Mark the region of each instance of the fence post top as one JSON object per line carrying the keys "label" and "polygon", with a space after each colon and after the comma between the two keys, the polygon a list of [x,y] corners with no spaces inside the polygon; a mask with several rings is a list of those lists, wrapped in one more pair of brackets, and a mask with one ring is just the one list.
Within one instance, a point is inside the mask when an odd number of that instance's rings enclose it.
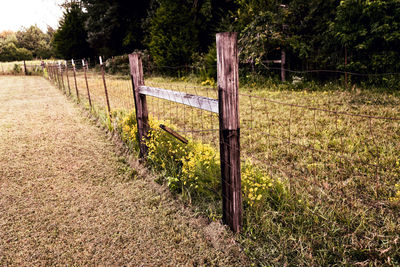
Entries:
{"label": "fence post top", "polygon": [[130,58],[132,57],[136,57],[140,58],[141,57],[140,53],[136,52],[133,52],[127,56]]}
{"label": "fence post top", "polygon": [[237,37],[238,33],[236,32],[219,32],[221,33],[217,33],[216,36],[217,38],[224,37]]}

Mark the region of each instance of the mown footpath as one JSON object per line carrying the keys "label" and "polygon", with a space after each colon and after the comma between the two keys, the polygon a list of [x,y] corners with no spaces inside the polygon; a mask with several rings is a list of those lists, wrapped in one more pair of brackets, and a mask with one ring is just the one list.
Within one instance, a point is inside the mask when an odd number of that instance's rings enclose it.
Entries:
{"label": "mown footpath", "polygon": [[217,223],[210,223],[205,219],[195,214],[174,199],[168,191],[154,182],[154,177],[134,160],[122,155],[110,138],[82,114],[80,109],[70,102],[53,86],[42,77],[1,76],[0,82],[0,265],[83,265],[184,266],[214,265],[221,266],[242,266],[248,263],[233,238],[225,228]]}

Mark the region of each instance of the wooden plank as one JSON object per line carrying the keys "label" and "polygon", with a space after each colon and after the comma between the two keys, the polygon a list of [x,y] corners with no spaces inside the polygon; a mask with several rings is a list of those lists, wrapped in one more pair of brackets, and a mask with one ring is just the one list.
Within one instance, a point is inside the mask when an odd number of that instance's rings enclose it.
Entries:
{"label": "wooden plank", "polygon": [[181,92],[158,88],[145,86],[139,86],[139,93],[141,94],[155,97],[190,106],[215,113],[219,114],[218,105],[218,100],[201,96],[194,95]]}
{"label": "wooden plank", "polygon": [[139,92],[139,88],[144,85],[144,78],[143,73],[142,60],[139,53],[134,53],[130,54],[129,53],[130,70],[133,87],[133,92],[135,103],[135,107],[136,115],[138,130],[138,138],[140,151],[139,155],[142,160],[146,160],[148,148],[145,143],[145,138],[147,138],[150,128],[148,122],[148,112],[146,100],[146,95],[140,94]]}
{"label": "wooden plank", "polygon": [[159,125],[161,129],[162,129],[168,133],[173,136],[180,141],[185,144],[188,144],[188,140],[184,137],[178,133],[166,126],[162,124]]}
{"label": "wooden plank", "polygon": [[240,153],[239,107],[238,96],[238,86],[239,82],[238,69],[237,33],[226,32],[216,34],[217,58],[219,114],[220,130],[220,146],[221,168],[223,207],[223,221],[235,232],[240,232],[242,227],[242,203],[241,180]]}

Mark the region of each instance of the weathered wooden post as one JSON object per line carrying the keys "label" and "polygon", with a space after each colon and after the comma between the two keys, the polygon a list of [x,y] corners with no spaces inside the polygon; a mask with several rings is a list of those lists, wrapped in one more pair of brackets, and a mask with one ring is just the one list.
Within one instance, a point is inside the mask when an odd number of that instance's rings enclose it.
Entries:
{"label": "weathered wooden post", "polygon": [[89,87],[87,77],[87,63],[85,67],[85,61],[83,58],[82,62],[83,62],[84,75],[87,91],[89,104],[92,109],[92,104],[91,99]]}
{"label": "weathered wooden post", "polygon": [[105,93],[107,107],[109,116],[111,116],[111,112],[109,99],[108,92],[106,84],[105,75],[105,67],[102,60],[102,58],[100,55],[99,59],[100,65],[102,76],[103,82]]}
{"label": "weathered wooden post", "polygon": [[142,161],[146,158],[148,149],[145,143],[145,138],[147,138],[148,134],[150,128],[148,122],[148,113],[146,100],[146,96],[139,93],[139,87],[144,85],[143,69],[142,64],[142,59],[138,53],[129,54],[130,69],[131,77],[133,88],[133,94],[135,102],[135,107],[138,129],[138,136],[140,151],[140,157]]}
{"label": "weathered wooden post", "polygon": [[24,67],[24,71],[25,75],[28,75],[27,70],[26,64],[25,60],[23,61]]}
{"label": "weathered wooden post", "polygon": [[239,114],[238,87],[239,83],[238,66],[237,33],[226,32],[216,34],[217,58],[218,88],[220,135],[220,148],[223,204],[223,221],[235,232],[239,232],[242,227],[242,203],[241,180],[240,153],[240,137]]}
{"label": "weathered wooden post", "polygon": [[74,81],[76,92],[77,97],[77,101],[80,102],[79,92],[78,90],[76,76],[76,69],[74,60],[73,59],[71,60],[73,68]]}

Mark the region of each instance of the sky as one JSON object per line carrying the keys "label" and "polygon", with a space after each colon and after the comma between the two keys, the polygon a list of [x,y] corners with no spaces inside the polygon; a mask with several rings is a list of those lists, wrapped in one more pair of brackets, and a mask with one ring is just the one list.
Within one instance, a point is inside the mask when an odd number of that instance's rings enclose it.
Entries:
{"label": "sky", "polygon": [[58,22],[62,15],[62,10],[59,6],[60,3],[65,2],[62,0],[0,0],[0,32],[7,30],[17,31],[21,29],[21,27],[28,27],[35,24],[44,31],[47,31],[47,25],[51,26],[54,29],[58,27]]}

